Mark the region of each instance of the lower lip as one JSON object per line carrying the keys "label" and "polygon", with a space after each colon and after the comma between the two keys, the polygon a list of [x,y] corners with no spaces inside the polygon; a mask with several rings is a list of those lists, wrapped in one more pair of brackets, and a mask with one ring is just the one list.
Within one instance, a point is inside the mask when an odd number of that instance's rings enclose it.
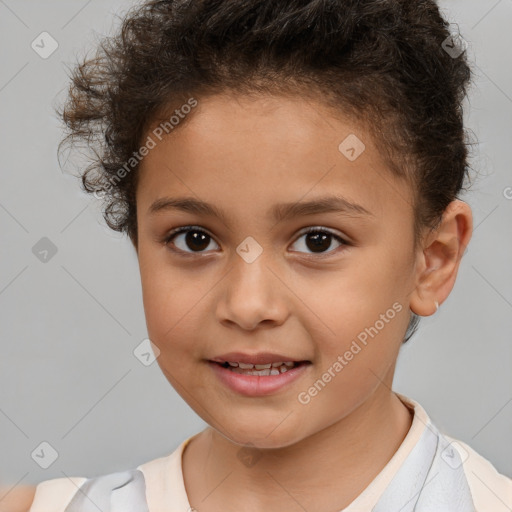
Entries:
{"label": "lower lip", "polygon": [[223,383],[232,390],[246,396],[263,396],[275,393],[296,380],[307,371],[311,363],[303,363],[285,372],[278,375],[261,376],[240,374],[232,371],[212,361],[208,361],[214,372]]}

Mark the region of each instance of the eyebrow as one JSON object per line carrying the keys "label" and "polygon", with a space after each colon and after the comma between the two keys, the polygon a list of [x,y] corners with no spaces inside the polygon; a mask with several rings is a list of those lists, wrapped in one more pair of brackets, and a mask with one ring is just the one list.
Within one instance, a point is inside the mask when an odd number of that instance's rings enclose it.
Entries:
{"label": "eyebrow", "polygon": [[[270,211],[271,217],[278,222],[287,217],[295,217],[313,215],[323,213],[337,213],[352,216],[368,216],[375,217],[375,215],[361,205],[350,201],[342,196],[336,195],[330,195],[317,198],[306,202],[284,203],[277,204],[272,207]],[[159,199],[152,203],[148,210],[148,214],[155,214],[164,211],[168,211],[177,210],[195,214],[215,217],[228,224],[229,215],[221,209],[214,205],[192,197],[173,198],[167,197]]]}

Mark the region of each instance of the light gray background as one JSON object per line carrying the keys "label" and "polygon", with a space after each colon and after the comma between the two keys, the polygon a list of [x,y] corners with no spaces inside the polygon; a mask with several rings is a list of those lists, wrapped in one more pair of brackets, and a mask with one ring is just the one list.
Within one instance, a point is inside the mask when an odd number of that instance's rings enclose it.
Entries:
{"label": "light gray background", "polygon": [[[114,15],[132,4],[118,0],[61,1],[0,0],[0,34],[2,50],[0,73],[1,151],[0,196],[1,248],[0,303],[1,346],[0,369],[0,482],[34,484],[43,480],[63,476],[92,476],[129,468],[171,452],[185,438],[205,426],[164,379],[156,363],[146,368],[131,353],[146,335],[137,262],[129,241],[104,226],[97,204],[80,191],[77,179],[60,171],[55,154],[61,133],[52,109],[67,87],[66,67],[116,24]],[[420,330],[400,354],[394,389],[419,401],[442,430],[466,442],[494,464],[499,471],[512,477],[512,257],[512,172],[512,56],[512,0],[445,0],[440,4],[451,21],[458,23],[476,63],[477,78],[467,103],[467,122],[479,140],[472,163],[481,173],[464,199],[473,207],[475,231],[453,291],[436,315],[422,320]],[[31,42],[44,30],[57,40],[60,47],[47,59],[42,59],[31,49]],[[35,463],[30,454],[45,440],[60,454],[56,462],[44,471]],[[31,249],[42,237],[48,237],[59,250],[46,264],[38,260]]]}

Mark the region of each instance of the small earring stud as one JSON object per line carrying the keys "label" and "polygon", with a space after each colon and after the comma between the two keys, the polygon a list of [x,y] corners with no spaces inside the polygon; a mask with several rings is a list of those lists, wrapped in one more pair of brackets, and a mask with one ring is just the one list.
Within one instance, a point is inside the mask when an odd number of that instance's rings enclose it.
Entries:
{"label": "small earring stud", "polygon": [[437,312],[439,308],[439,304],[437,300],[435,301],[434,301],[436,308],[436,312]]}

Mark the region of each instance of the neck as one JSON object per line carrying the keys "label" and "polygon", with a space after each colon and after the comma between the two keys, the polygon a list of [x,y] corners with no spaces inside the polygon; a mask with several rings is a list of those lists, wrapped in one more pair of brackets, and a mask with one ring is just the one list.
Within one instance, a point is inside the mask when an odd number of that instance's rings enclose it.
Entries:
{"label": "neck", "polygon": [[340,510],[346,507],[365,489],[384,467],[397,450],[409,431],[412,421],[412,413],[387,386],[379,386],[374,394],[348,416],[320,431],[290,446],[277,449],[259,450],[256,464],[244,466],[238,458],[240,446],[233,443],[211,428],[206,429],[192,439],[183,456],[183,469],[185,484],[190,503],[198,512],[208,512],[212,510],[265,510],[269,511],[287,509],[293,504],[299,510],[301,505],[305,510]]}

